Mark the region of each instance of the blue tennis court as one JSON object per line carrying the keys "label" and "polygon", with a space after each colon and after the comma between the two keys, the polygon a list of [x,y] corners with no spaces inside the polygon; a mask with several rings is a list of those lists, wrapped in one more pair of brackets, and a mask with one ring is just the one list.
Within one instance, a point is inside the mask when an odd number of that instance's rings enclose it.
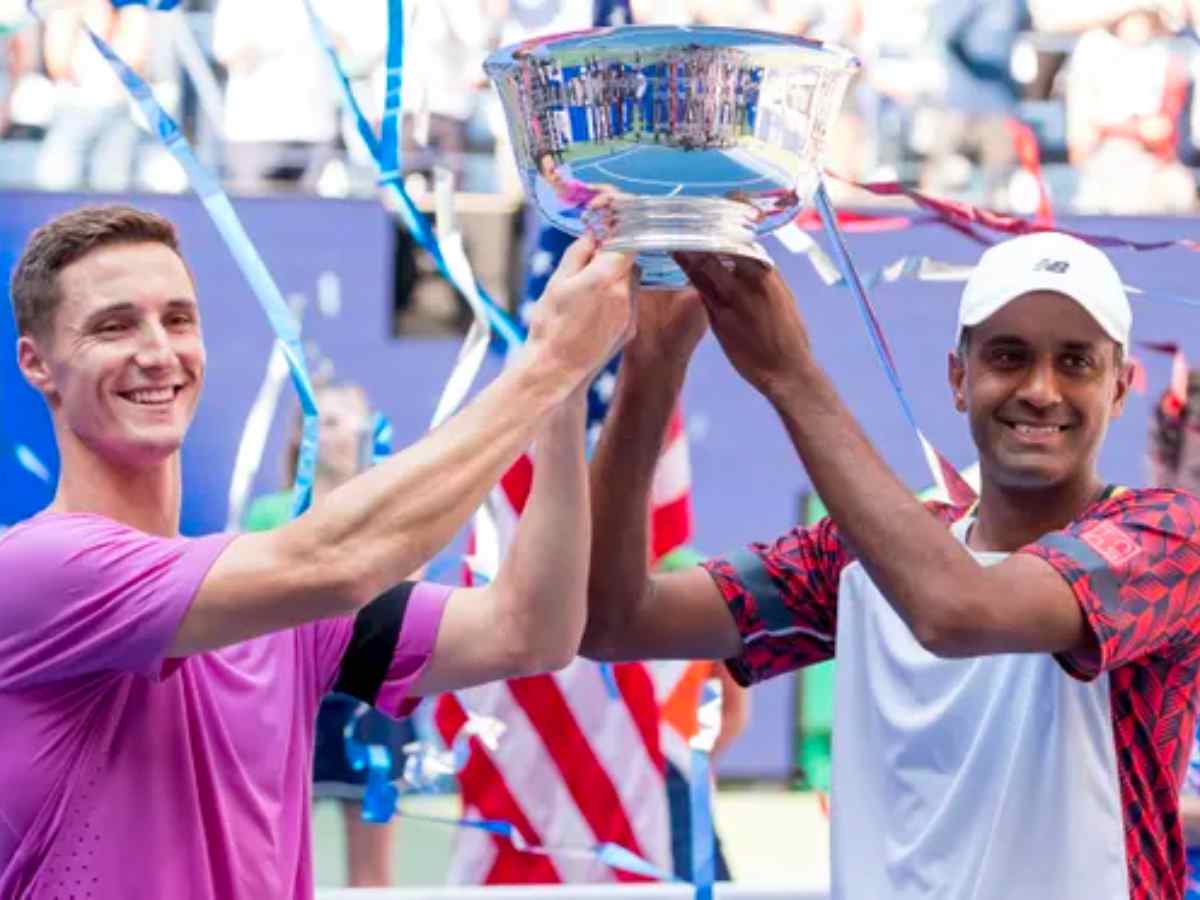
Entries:
{"label": "blue tennis court", "polygon": [[792,184],[794,179],[781,170],[755,159],[752,164],[748,153],[740,150],[698,150],[682,152],[677,148],[640,145],[572,164],[573,176],[588,182],[603,182],[626,192],[654,196],[699,195],[737,191],[755,192]]}

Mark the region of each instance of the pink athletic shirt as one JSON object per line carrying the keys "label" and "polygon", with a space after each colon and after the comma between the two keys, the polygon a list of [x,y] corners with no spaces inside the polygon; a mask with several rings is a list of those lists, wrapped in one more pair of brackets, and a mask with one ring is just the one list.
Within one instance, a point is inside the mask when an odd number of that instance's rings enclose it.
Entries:
{"label": "pink athletic shirt", "polygon": [[[98,515],[43,513],[0,535],[0,899],[143,900],[310,898],[313,894],[310,836],[311,775],[315,717],[319,700],[334,684],[354,627],[353,616],[330,619],[181,659],[163,657],[209,568],[235,535],[223,534],[196,539],[154,537]],[[415,702],[406,693],[430,658],[449,588],[420,582],[411,592],[377,706],[392,716],[404,715]]]}

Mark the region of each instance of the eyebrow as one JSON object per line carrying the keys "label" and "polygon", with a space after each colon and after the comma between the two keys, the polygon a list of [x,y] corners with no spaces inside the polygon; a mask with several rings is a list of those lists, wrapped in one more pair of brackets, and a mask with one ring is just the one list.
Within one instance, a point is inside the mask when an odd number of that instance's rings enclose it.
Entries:
{"label": "eyebrow", "polygon": [[[130,302],[118,302],[107,306],[95,311],[87,317],[84,324],[85,328],[91,327],[109,317],[125,315],[137,311],[138,307]],[[166,308],[168,312],[177,311],[185,311],[195,313],[199,307],[195,301],[183,298],[176,298],[168,301]]]}
{"label": "eyebrow", "polygon": [[[982,342],[982,346],[1010,346],[1014,345],[1029,346],[1031,342],[1026,338],[1016,335],[1000,334],[988,338]],[[1057,351],[1078,352],[1094,352],[1100,346],[1099,342],[1082,340],[1070,340],[1059,343],[1056,348]]]}

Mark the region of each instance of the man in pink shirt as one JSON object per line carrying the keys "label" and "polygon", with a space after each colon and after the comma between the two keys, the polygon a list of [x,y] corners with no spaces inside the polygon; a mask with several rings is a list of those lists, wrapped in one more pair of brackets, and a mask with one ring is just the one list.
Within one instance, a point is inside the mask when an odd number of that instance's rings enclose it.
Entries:
{"label": "man in pink shirt", "polygon": [[[319,699],[332,688],[351,694],[396,717],[420,695],[561,667],[574,656],[583,631],[589,532],[582,386],[622,343],[631,325],[631,261],[582,239],[569,250],[538,308],[522,357],[436,432],[328,495],[302,517],[271,533],[180,538],[180,448],[203,385],[206,355],[195,288],[169,221],[128,207],[103,207],[65,214],[33,233],[12,279],[19,366],[49,407],[61,460],[61,476],[51,507],[0,537],[0,722],[0,898],[307,898],[313,894],[309,819],[314,721]],[[451,539],[505,469],[536,436],[537,476],[510,556],[493,584],[467,590],[402,581]]]}

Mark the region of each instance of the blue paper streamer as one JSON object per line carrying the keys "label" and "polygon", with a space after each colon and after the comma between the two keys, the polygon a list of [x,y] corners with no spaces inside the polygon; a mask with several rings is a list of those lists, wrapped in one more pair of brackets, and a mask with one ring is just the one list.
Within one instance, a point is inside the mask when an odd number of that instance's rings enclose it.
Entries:
{"label": "blue paper streamer", "polygon": [[[330,63],[338,90],[379,170],[379,183],[395,198],[402,222],[420,247],[430,254],[440,274],[461,292],[467,294],[467,286],[458,283],[446,263],[432,227],[404,188],[399,171],[399,124],[402,117],[401,94],[403,59],[403,3],[399,0],[388,0],[389,27],[387,91],[380,137],[376,136],[353,93],[341,62],[323,24],[316,15],[310,0],[305,0],[305,7],[317,41]],[[481,285],[476,286],[484,302],[492,326],[510,348],[524,342],[527,330],[498,305]]]}
{"label": "blue paper streamer", "polygon": [[404,29],[403,4],[398,2],[388,6],[388,39],[386,53],[385,96],[381,127],[378,163],[381,181],[400,180],[400,131],[402,108]]}
{"label": "blue paper streamer", "polygon": [[710,755],[720,731],[722,694],[719,680],[714,677],[704,682],[698,704],[697,717],[697,732],[692,738],[688,779],[691,835],[691,871],[696,900],[712,900],[715,877],[715,834],[712,814],[711,765]]}
{"label": "blue paper streamer", "polygon": [[667,882],[681,880],[624,847],[610,842],[587,845],[558,845],[532,844],[524,840],[514,823],[505,820],[446,817],[406,813],[399,804],[401,791],[391,780],[392,756],[387,746],[360,741],[357,736],[358,724],[371,707],[361,703],[358,709],[343,728],[344,747],[348,764],[355,771],[368,773],[362,812],[363,820],[379,824],[387,823],[395,815],[414,820],[485,831],[508,840],[517,850],[552,856],[556,855],[595,859],[612,868]]}
{"label": "blue paper streamer", "polygon": [[682,880],[622,846],[609,842],[588,845],[550,844],[532,844],[524,840],[514,823],[502,820],[457,818],[412,814],[399,810],[399,815],[408,819],[484,831],[508,840],[518,851],[534,853],[541,855],[594,859],[614,869],[640,875],[663,882],[678,883]]}
{"label": "blue paper streamer", "polygon": [[692,748],[689,778],[689,798],[691,811],[692,863],[692,874],[696,900],[712,900],[715,877],[715,843],[711,804],[710,769],[709,754],[703,750]]}
{"label": "blue paper streamer", "polygon": [[343,730],[344,748],[348,764],[353,771],[368,773],[362,807],[362,820],[378,824],[388,823],[394,813],[400,793],[391,780],[392,759],[390,749],[384,745],[359,741],[356,734],[358,724],[370,708],[367,704],[361,703],[355,713],[348,721]]}
{"label": "blue paper streamer", "polygon": [[299,334],[299,325],[241,223],[215,175],[199,163],[177,125],[156,100],[146,82],[119,57],[104,40],[89,29],[88,33],[97,49],[108,62],[142,112],[154,133],[183,167],[195,192],[205,207],[250,286],[282,346],[294,386],[299,396],[303,417],[302,433],[293,496],[292,515],[299,515],[307,509],[312,500],[312,485],[316,464],[319,425],[316,400],[305,362]]}
{"label": "blue paper streamer", "polygon": [[16,444],[13,449],[16,458],[21,467],[38,479],[46,483],[51,481],[51,472],[30,447],[24,444]]}
{"label": "blue paper streamer", "polygon": [[830,243],[833,255],[846,285],[855,299],[873,347],[905,416],[915,430],[920,431],[918,423],[884,338],[878,326],[877,318],[845,244],[832,204],[822,180],[815,192],[814,203]]}
{"label": "blue paper streamer", "polygon": [[606,662],[600,662],[597,665],[609,699],[615,701],[621,699],[621,692],[615,675],[615,671],[612,663]]}
{"label": "blue paper streamer", "polygon": [[392,424],[389,418],[383,413],[377,413],[374,418],[372,428],[372,465],[377,465],[392,454],[394,433]]}

